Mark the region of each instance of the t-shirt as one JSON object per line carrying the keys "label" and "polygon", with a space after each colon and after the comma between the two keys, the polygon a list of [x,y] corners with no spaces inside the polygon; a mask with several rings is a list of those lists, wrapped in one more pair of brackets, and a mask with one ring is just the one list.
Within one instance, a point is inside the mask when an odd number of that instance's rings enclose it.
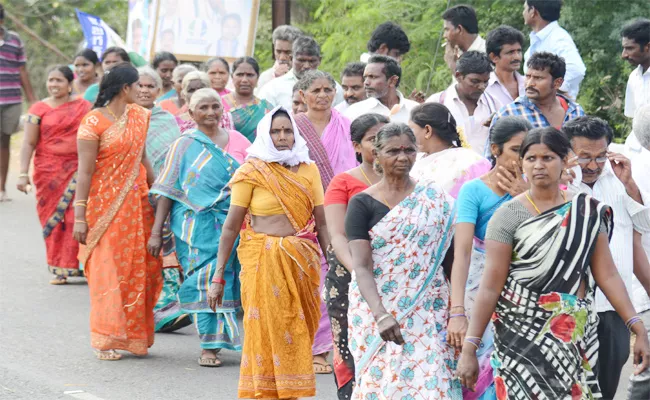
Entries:
{"label": "t-shirt", "polygon": [[[267,216],[285,214],[284,210],[274,194],[263,187],[259,187],[247,182],[241,181],[232,185],[231,204],[249,209],[251,214],[257,216]],[[314,195],[314,206],[322,206],[324,194],[319,171],[317,167],[314,163],[309,164],[303,163],[299,167],[296,173],[309,181]]]}
{"label": "t-shirt", "polygon": [[352,197],[361,192],[369,187],[368,185],[349,174],[345,172],[335,176],[330,183],[325,194],[324,204],[325,206],[335,204],[343,204],[347,205]]}
{"label": "t-shirt", "polygon": [[346,235],[349,241],[356,240],[370,240],[369,232],[390,210],[386,205],[365,193],[359,193],[353,197],[349,202],[345,218],[345,227]]}
{"label": "t-shirt", "polygon": [[26,59],[23,44],[20,38],[15,32],[4,30],[4,43],[0,48],[0,105],[18,104],[22,102],[20,74],[20,68],[26,64]]}

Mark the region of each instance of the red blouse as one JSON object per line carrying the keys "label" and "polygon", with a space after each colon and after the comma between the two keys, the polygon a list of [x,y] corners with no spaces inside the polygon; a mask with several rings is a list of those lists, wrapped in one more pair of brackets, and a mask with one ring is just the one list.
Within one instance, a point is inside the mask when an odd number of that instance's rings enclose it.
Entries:
{"label": "red blouse", "polygon": [[360,180],[345,172],[334,177],[330,183],[325,194],[324,204],[325,206],[335,204],[347,204],[352,197],[358,193],[363,191],[370,186]]}

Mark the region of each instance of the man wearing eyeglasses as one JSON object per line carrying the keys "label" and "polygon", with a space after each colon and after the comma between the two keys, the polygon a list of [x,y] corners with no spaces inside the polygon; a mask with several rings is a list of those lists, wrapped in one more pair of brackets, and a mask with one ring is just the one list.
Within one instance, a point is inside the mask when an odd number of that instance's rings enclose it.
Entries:
{"label": "man wearing eyeglasses", "polygon": [[[636,246],[635,241],[640,242],[640,237],[636,232],[647,235],[650,231],[650,208],[647,204],[650,200],[650,193],[643,193],[632,176],[631,162],[625,156],[607,151],[613,137],[613,130],[603,119],[586,115],[568,122],[561,128],[570,140],[582,174],[582,182],[575,184],[580,191],[590,194],[597,200],[612,206],[614,218],[614,230],[611,234],[610,247],[613,260],[638,313],[650,309],[650,279],[646,261],[642,264],[637,257],[646,256],[641,246]],[[591,355],[590,362],[595,368],[603,398],[610,399],[615,397],[622,369],[629,357],[630,336],[625,324],[601,291],[597,290],[595,297],[595,309],[599,317],[598,329],[599,350],[597,355]]]}
{"label": "man wearing eyeglasses", "polygon": [[[268,101],[275,106],[281,105],[287,109],[292,109],[293,88],[295,84],[301,79],[305,72],[312,70],[317,70],[321,62],[321,56],[320,47],[316,41],[312,38],[307,36],[297,37],[293,43],[292,50],[293,55],[292,62],[292,69],[284,75],[273,80],[264,86],[259,92],[259,97]],[[333,104],[335,106],[344,101],[343,90],[340,84],[336,81],[336,92]]]}

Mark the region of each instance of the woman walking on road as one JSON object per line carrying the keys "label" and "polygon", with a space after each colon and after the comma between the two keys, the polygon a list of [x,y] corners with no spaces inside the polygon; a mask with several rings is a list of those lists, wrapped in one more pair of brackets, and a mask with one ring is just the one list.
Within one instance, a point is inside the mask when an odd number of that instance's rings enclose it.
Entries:
{"label": "woman walking on road", "polygon": [[77,131],[83,118],[91,108],[91,104],[81,98],[73,99],[72,94],[73,72],[66,66],[56,66],[49,71],[47,79],[47,89],[50,96],[30,107],[25,128],[25,137],[21,151],[21,168],[17,186],[18,190],[27,193],[29,182],[29,169],[33,155],[34,165],[33,181],[36,188],[37,210],[43,229],[49,271],[56,276],[49,282],[54,285],[67,284],[67,277],[76,276],[83,276],[77,257],[79,247],[72,234],[74,223],[74,210],[72,203],[77,183]]}
{"label": "woman walking on road", "polygon": [[146,248],[155,216],[148,199],[148,184],[153,182],[153,172],[145,151],[150,112],[134,103],[139,79],[138,71],[129,64],[119,64],[103,77],[94,110],[84,117],[78,133],[79,172],[75,206],[74,236],[80,244],[79,260],[88,279],[91,309],[90,321],[91,331],[91,344],[100,360],[119,360],[122,356],[114,350],[125,350],[137,355],[146,355],[154,340],[154,321],[153,310],[162,287],[161,260],[148,254]]}

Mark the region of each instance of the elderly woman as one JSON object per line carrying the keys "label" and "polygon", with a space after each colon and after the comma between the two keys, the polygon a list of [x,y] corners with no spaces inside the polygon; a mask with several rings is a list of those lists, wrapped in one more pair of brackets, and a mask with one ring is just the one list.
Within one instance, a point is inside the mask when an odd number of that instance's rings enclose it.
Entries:
{"label": "elderly woman", "polygon": [[232,75],[235,91],[222,96],[224,102],[224,106],[232,115],[235,129],[240,132],[250,140],[254,140],[256,135],[256,129],[259,122],[262,118],[273,106],[266,100],[257,98],[252,92],[256,86],[259,75],[259,66],[256,60],[251,57],[243,57],[236,60],[233,64],[233,70]]}
{"label": "elderly woman", "polygon": [[[242,155],[250,144],[242,137],[243,141],[233,140],[233,134],[220,126],[220,120],[223,112],[220,96],[212,89],[205,88],[197,91],[190,100],[189,111],[193,119],[197,121],[197,128],[187,132],[172,145],[164,167],[151,191],[158,199],[152,236],[147,247],[153,256],[159,254],[162,244],[161,236],[164,222],[169,216],[176,245],[176,253],[185,277],[178,294],[182,312],[193,314],[201,343],[202,353],[198,364],[207,367],[219,367],[221,363],[217,356],[220,349],[241,350],[241,339],[236,313],[240,306],[239,280],[239,262],[234,254],[222,263],[217,263],[217,253],[222,230],[231,200],[229,182],[243,159]],[[225,300],[219,308],[213,311],[207,304],[207,290],[217,271],[225,284]]]}
{"label": "elderly woman", "polygon": [[429,179],[434,181],[455,199],[463,184],[488,172],[491,168],[491,163],[483,157],[465,146],[464,139],[459,135],[455,119],[446,106],[438,103],[424,103],[412,109],[410,119],[408,124],[416,136],[420,153],[416,162],[410,174],[417,180]]}
{"label": "elderly woman", "polygon": [[92,106],[87,100],[72,97],[74,75],[67,66],[56,66],[49,71],[47,77],[47,89],[50,96],[30,107],[25,125],[25,138],[22,145],[20,162],[21,168],[17,186],[18,190],[27,193],[30,185],[29,173],[32,157],[34,162],[33,182],[36,187],[36,210],[43,228],[43,237],[45,241],[48,269],[55,277],[49,282],[54,285],[67,284],[67,277],[83,275],[77,259],[78,245],[72,235],[74,220],[74,209],[72,202],[77,182],[77,131],[84,116]]}
{"label": "elderly woman", "polygon": [[325,214],[331,239],[331,246],[328,250],[327,258],[330,269],[326,275],[324,297],[331,323],[334,345],[334,371],[339,399],[345,400],[350,398],[354,384],[354,361],[350,355],[348,344],[348,294],[353,266],[345,233],[344,220],[349,201],[356,194],[379,182],[381,176],[373,169],[374,157],[374,143],[378,130],[390,121],[387,117],[372,113],[361,116],[351,123],[351,138],[361,165],[335,176],[325,194]]}
{"label": "elderly woman", "polygon": [[[138,89],[136,95],[136,104],[152,111],[147,134],[146,149],[147,156],[152,165],[155,177],[160,172],[171,144],[181,136],[180,131],[172,115],[155,104],[155,100],[162,85],[162,80],[157,72],[146,66],[138,69],[139,75]],[[156,332],[170,332],[191,324],[191,320],[188,315],[181,312],[176,296],[180,286],[181,280],[178,261],[174,252],[174,242],[167,223],[163,235],[163,267],[162,274],[164,282],[163,289],[154,309],[155,328]]]}
{"label": "elderly woman", "polygon": [[[299,85],[299,95],[308,108],[306,112],[294,116],[301,135],[306,141],[311,159],[315,162],[319,170],[324,191],[334,176],[358,165],[350,136],[350,121],[336,110],[332,106],[336,92],[336,84],[331,75],[325,72],[315,70],[306,72],[301,79]],[[317,373],[331,373],[332,369],[327,360],[328,352],[332,350],[332,340],[330,324],[326,314],[324,302],[321,306],[322,318],[314,345],[314,365]],[[323,282],[328,269],[327,262],[323,258],[322,267]]]}
{"label": "elderly woman", "polygon": [[247,224],[242,231],[237,253],[241,264],[242,303],[244,308],[244,327],[246,332],[240,371],[239,398],[262,398],[289,399],[315,396],[315,376],[311,357],[314,338],[320,317],[319,296],[321,251],[327,248],[329,241],[323,208],[323,189],[317,167],[309,157],[309,151],[292,118],[284,108],[277,107],[263,118],[258,127],[258,136],[249,150],[248,161],[239,168],[232,180],[232,198],[227,219],[223,225],[216,270],[208,296],[212,308],[223,305],[224,284],[223,275],[227,261],[234,256],[232,251],[245,219]]}
{"label": "elderly woman", "polygon": [[416,138],[408,125],[393,122],[380,129],[375,140],[375,164],[382,174],[380,181],[352,198],[347,209],[345,224],[356,279],[352,279],[349,294],[349,346],[355,361],[357,383],[351,398],[360,400],[385,398],[422,400],[461,398],[461,389],[458,380],[454,378],[455,353],[445,341],[444,330],[448,317],[449,288],[443,269],[450,266],[452,251],[448,251],[452,240],[454,217],[452,198],[438,185],[430,181],[415,182],[409,175],[417,154]]}
{"label": "elderly woman", "polygon": [[172,83],[174,87],[174,96],[163,100],[162,101],[158,100],[158,106],[174,115],[178,114],[180,110],[185,104],[185,100],[181,94],[182,90],[182,82],[185,76],[189,73],[198,70],[193,64],[182,64],[173,69],[172,79]]}
{"label": "elderly woman", "polygon": [[[179,126],[182,133],[197,127],[196,123],[189,112],[189,103],[194,92],[200,89],[206,88],[210,88],[210,79],[206,73],[199,71],[191,71],[183,78],[181,96],[185,99],[185,103],[176,117]],[[230,130],[234,130],[234,126],[232,122],[232,115],[224,110],[221,117],[220,123],[223,128]]]}

